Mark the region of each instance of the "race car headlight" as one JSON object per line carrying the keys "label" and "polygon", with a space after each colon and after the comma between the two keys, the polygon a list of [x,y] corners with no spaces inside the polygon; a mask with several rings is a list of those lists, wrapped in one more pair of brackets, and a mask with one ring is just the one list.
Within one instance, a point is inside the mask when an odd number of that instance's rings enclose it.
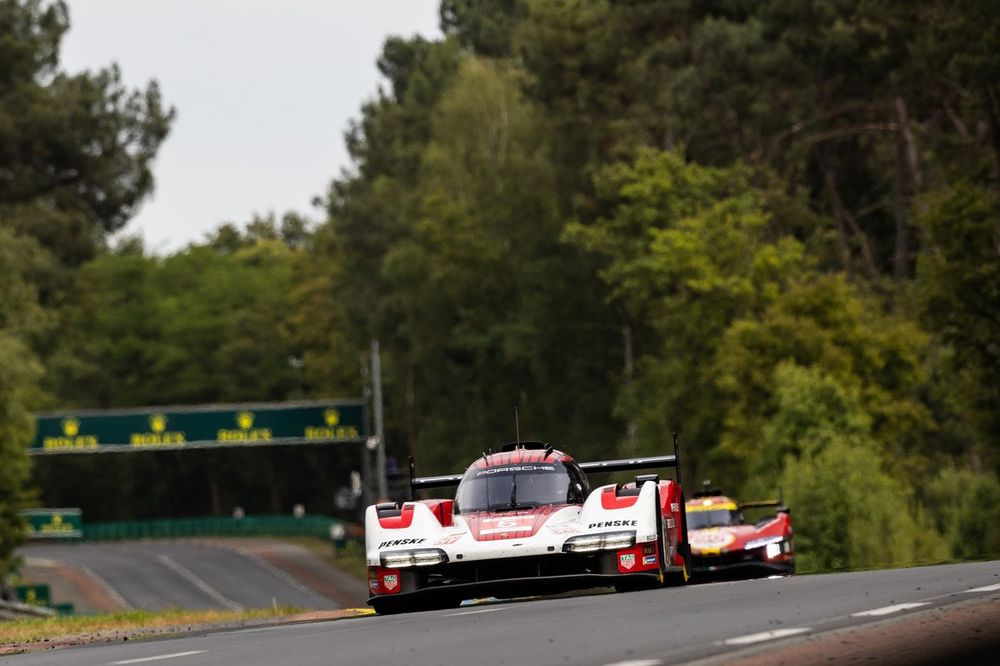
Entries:
{"label": "race car headlight", "polygon": [[751,550],[759,548],[765,548],[765,555],[768,559],[778,556],[783,550],[785,537],[781,536],[776,536],[758,539],[748,542],[744,547],[745,550]]}
{"label": "race car headlight", "polygon": [[565,542],[563,548],[564,552],[592,552],[600,550],[616,550],[629,547],[635,544],[636,533],[632,530],[622,532],[612,532],[600,534],[591,534],[572,537]]}
{"label": "race car headlight", "polygon": [[443,550],[437,549],[418,549],[412,550],[394,551],[382,553],[380,557],[382,567],[387,568],[403,568],[417,566],[430,566],[444,563],[448,561],[447,555]]}

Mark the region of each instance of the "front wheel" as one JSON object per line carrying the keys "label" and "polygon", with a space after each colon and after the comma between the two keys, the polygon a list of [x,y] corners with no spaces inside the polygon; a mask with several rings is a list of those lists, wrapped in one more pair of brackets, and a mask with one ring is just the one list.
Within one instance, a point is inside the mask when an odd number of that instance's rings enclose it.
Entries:
{"label": "front wheel", "polygon": [[686,585],[690,579],[690,577],[685,563],[680,571],[668,572],[664,575],[664,580],[663,585],[666,587],[674,587]]}
{"label": "front wheel", "polygon": [[371,600],[370,604],[377,614],[385,615],[456,608],[461,604],[462,599],[441,595],[439,596],[431,596],[420,599],[401,599],[388,596]]}
{"label": "front wheel", "polygon": [[651,576],[634,574],[623,576],[621,579],[614,582],[614,587],[617,592],[621,593],[648,590],[657,588],[660,584],[658,578]]}

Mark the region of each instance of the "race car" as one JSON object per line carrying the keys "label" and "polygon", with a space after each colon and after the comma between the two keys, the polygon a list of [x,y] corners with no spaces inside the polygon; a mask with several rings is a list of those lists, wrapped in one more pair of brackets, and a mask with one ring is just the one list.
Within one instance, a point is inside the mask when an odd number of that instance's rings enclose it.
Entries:
{"label": "race car", "polygon": [[370,604],[379,614],[458,606],[465,599],[492,597],[508,598],[612,585],[621,592],[669,584],[683,584],[688,580],[685,507],[680,480],[661,479],[655,474],[638,475],[632,482],[604,485],[591,491],[586,472],[610,472],[679,467],[675,440],[675,454],[645,458],[578,463],[572,457],[543,442],[520,442],[504,445],[499,453],[484,453],[460,475],[414,478],[411,458],[411,499],[419,489],[458,486],[455,498],[382,503],[367,508],[365,522]]}
{"label": "race car", "polygon": [[[691,553],[691,573],[697,578],[750,578],[774,575],[789,575],[795,572],[795,556],[790,509],[775,500],[748,502],[740,504],[717,489],[698,492],[686,505]],[[748,524],[742,510],[774,507],[776,512],[753,524]]]}

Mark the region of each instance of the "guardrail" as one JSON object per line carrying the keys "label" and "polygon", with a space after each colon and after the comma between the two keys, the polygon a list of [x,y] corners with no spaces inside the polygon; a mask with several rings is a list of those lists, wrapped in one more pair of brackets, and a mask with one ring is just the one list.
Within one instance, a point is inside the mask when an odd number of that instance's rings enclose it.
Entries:
{"label": "guardrail", "polygon": [[281,515],[262,515],[239,518],[204,517],[200,518],[84,523],[82,536],[86,540],[129,540],[147,538],[177,538],[207,536],[305,536],[341,540],[345,534],[343,522],[339,519],[321,515],[296,517]]}
{"label": "guardrail", "polygon": [[22,618],[41,617],[51,617],[56,614],[56,610],[49,608],[20,602],[0,600],[0,620],[13,620]]}

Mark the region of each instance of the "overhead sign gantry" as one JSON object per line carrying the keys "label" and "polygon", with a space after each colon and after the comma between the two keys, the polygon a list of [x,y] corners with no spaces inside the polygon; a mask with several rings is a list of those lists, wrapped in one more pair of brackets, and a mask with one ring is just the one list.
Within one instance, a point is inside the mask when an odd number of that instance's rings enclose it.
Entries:
{"label": "overhead sign gantry", "polygon": [[364,443],[368,437],[366,405],[364,400],[310,402],[158,407],[130,409],[51,412],[36,415],[36,435],[28,452],[35,455],[97,452],[107,452],[332,443]]}

